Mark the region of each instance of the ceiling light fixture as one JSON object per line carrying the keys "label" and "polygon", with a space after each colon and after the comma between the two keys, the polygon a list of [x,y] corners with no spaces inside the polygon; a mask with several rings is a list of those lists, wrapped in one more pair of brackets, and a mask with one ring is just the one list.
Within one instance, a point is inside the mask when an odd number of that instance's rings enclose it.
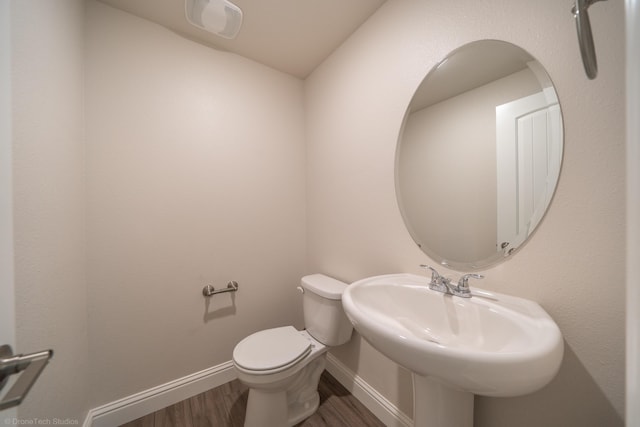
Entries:
{"label": "ceiling light fixture", "polygon": [[238,6],[228,0],[185,0],[185,12],[187,20],[190,24],[207,31],[228,39],[232,39],[236,37],[242,24],[242,20],[243,16],[242,11]]}

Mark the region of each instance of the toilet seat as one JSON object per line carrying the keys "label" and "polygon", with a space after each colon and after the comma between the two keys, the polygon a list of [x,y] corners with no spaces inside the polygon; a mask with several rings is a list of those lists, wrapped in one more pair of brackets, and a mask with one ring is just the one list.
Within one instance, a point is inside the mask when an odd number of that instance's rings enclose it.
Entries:
{"label": "toilet seat", "polygon": [[311,351],[313,344],[292,326],[275,328],[259,331],[247,337],[238,343],[233,352],[233,360],[238,367],[258,375],[275,373],[285,370],[307,356]]}

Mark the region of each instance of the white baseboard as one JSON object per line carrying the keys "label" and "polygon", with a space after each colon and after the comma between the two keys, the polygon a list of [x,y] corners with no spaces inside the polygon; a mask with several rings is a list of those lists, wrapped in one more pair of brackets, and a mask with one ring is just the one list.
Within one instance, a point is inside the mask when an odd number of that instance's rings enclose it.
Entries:
{"label": "white baseboard", "polygon": [[[233,363],[230,361],[152,388],[90,410],[84,422],[82,427],[111,427],[118,426],[186,399],[193,396],[231,381],[237,377],[233,369]],[[412,427],[413,423],[411,419],[361,378],[329,353],[327,357],[327,369],[347,390],[388,427]]]}
{"label": "white baseboard", "polygon": [[343,385],[347,390],[388,427],[413,427],[413,423],[412,419],[401,411],[360,377],[348,368],[330,353],[327,355],[327,363],[326,367],[327,371]]}
{"label": "white baseboard", "polygon": [[111,427],[118,426],[186,399],[231,381],[237,377],[233,369],[232,361],[224,363],[141,392],[90,410],[82,427]]}

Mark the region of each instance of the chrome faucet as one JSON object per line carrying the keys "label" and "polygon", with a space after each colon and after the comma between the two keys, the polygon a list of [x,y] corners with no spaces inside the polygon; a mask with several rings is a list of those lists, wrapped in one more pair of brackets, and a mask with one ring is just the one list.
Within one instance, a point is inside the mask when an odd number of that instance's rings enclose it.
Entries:
{"label": "chrome faucet", "polygon": [[482,275],[473,273],[469,273],[464,275],[460,278],[456,287],[453,293],[459,296],[469,298],[471,297],[471,292],[468,283],[468,279],[471,278],[479,279],[483,279],[485,277]]}
{"label": "chrome faucet", "polygon": [[429,288],[436,291],[446,293],[450,293],[449,291],[450,279],[446,278],[442,276],[432,267],[427,265],[421,264],[420,267],[431,271],[431,280],[429,283]]}
{"label": "chrome faucet", "polygon": [[470,298],[472,295],[468,283],[469,278],[481,279],[485,277],[479,274],[471,273],[463,275],[458,281],[456,286],[451,283],[451,279],[442,276],[432,267],[421,263],[420,267],[431,271],[431,280],[429,283],[429,289],[447,294],[453,295],[465,298]]}

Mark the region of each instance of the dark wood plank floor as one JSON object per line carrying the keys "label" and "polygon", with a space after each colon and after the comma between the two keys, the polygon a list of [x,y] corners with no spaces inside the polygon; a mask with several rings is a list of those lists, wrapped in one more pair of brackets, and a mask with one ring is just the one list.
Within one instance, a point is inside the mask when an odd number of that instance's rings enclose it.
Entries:
{"label": "dark wood plank floor", "polygon": [[[248,394],[248,389],[237,380],[228,383],[123,425],[122,427],[243,427],[245,411]],[[319,386],[320,405],[317,411],[310,417],[296,426],[300,427],[384,427],[383,423],[379,420],[344,388],[338,381],[325,371],[322,375]]]}

